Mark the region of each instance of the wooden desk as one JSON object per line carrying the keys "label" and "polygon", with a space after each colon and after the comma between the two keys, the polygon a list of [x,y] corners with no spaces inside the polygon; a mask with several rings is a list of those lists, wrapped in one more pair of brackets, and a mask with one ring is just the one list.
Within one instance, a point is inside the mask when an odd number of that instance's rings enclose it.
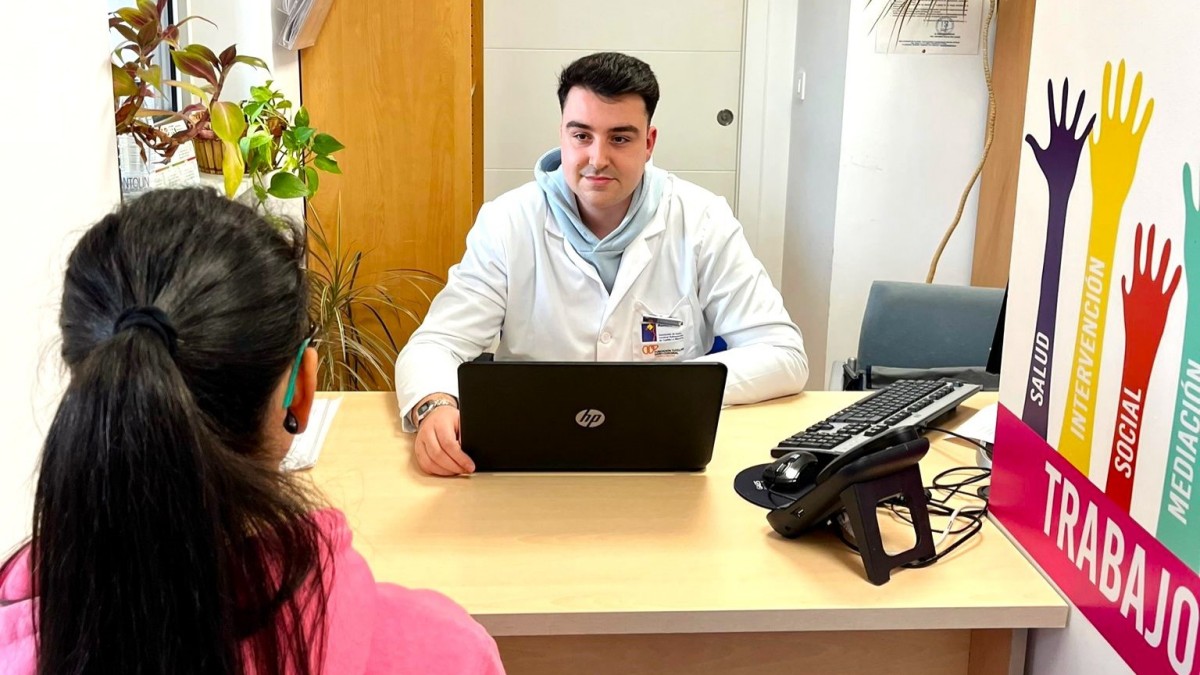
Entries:
{"label": "wooden desk", "polygon": [[[346,512],[360,549],[379,580],[440,590],[462,604],[496,637],[509,673],[850,673],[1006,675],[1023,671],[1025,628],[1066,626],[1067,605],[992,523],[952,555],[928,569],[895,571],[890,582],[878,588],[867,581],[860,559],[830,535],[784,540],[771,531],[763,510],[743,501],[732,489],[732,477],[743,467],[767,461],[772,443],[853,402],[855,393],[818,392],[723,412],[713,462],[704,474],[493,474],[451,479],[422,476],[411,458],[411,437],[402,433],[392,393],[346,394],[313,476],[333,504]],[[940,469],[976,463],[972,447],[939,439],[922,464],[925,483]],[[965,407],[980,407],[995,400],[994,395],[976,397]]]}

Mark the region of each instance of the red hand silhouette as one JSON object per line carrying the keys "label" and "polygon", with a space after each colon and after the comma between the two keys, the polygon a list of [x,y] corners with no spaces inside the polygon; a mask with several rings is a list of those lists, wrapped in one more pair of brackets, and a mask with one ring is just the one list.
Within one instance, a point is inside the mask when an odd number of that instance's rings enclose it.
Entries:
{"label": "red hand silhouette", "polygon": [[1169,239],[1165,241],[1158,270],[1154,269],[1155,226],[1151,225],[1148,232],[1145,260],[1142,255],[1143,227],[1139,222],[1136,233],[1133,278],[1122,276],[1124,322],[1126,331],[1125,374],[1142,374],[1147,382],[1163,333],[1168,310],[1175,291],[1181,279],[1181,267],[1175,266],[1170,284],[1164,289],[1163,284],[1169,266],[1172,244]]}
{"label": "red hand silhouette", "polygon": [[1150,226],[1146,243],[1146,253],[1143,257],[1143,227],[1139,223],[1136,230],[1133,276],[1122,278],[1124,321],[1126,334],[1125,355],[1120,401],[1114,427],[1105,492],[1114,503],[1125,510],[1129,511],[1146,404],[1146,392],[1156,355],[1159,348],[1172,298],[1181,278],[1181,268],[1176,265],[1169,285],[1164,289],[1163,285],[1170,263],[1171,241],[1164,242],[1160,263],[1155,270],[1154,259],[1155,226]]}

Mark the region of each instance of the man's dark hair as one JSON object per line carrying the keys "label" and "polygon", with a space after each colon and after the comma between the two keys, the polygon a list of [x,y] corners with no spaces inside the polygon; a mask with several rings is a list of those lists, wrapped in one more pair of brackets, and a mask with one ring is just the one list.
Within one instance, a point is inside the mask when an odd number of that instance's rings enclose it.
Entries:
{"label": "man's dark hair", "polygon": [[565,67],[559,77],[558,96],[561,110],[571,89],[577,86],[587,89],[599,96],[610,99],[629,94],[635,94],[641,97],[645,105],[648,121],[653,117],[659,97],[659,89],[657,79],[648,64],[641,60],[625,54],[613,52],[601,52],[582,57]]}

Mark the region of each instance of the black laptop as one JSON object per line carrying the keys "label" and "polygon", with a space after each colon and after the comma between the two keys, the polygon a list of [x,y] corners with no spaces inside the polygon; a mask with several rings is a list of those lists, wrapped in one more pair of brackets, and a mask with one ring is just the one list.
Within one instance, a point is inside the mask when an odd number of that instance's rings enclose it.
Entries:
{"label": "black laptop", "polygon": [[726,365],[719,363],[672,363],[660,364],[513,362],[467,362],[458,367],[462,446],[481,471],[700,471],[711,461],[726,376]]}

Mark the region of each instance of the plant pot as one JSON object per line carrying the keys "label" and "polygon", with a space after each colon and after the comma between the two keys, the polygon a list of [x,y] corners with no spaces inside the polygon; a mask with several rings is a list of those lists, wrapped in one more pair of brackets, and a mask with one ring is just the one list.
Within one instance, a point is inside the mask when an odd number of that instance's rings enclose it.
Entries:
{"label": "plant pot", "polygon": [[218,138],[208,139],[194,138],[193,143],[199,170],[204,173],[222,175],[223,153],[222,141]]}

